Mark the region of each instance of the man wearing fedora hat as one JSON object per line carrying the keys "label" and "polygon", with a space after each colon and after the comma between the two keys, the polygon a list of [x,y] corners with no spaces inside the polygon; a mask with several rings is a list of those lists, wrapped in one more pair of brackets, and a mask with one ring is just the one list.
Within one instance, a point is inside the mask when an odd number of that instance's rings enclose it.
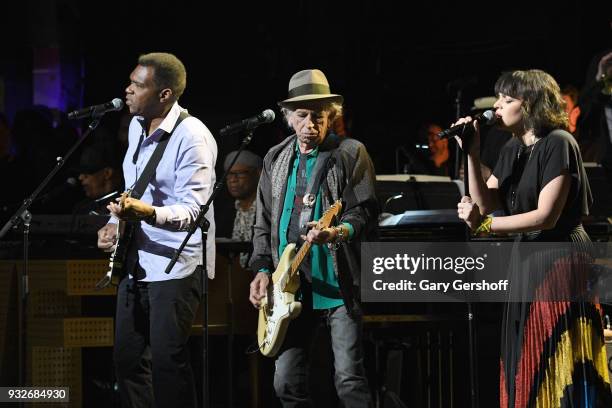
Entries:
{"label": "man wearing fedora hat", "polygon": [[[289,242],[300,244],[306,241],[315,244],[300,268],[300,287],[298,296],[303,306],[301,314],[291,322],[283,344],[277,356],[274,386],[277,394],[285,407],[311,406],[308,388],[308,353],[317,328],[322,325],[329,329],[334,358],[336,392],[346,407],[367,407],[373,404],[364,371],[361,338],[361,310],[359,300],[359,244],[374,230],[378,209],[374,188],[375,173],[371,160],[363,144],[353,139],[339,137],[330,131],[333,122],[342,114],[342,95],[332,94],[326,77],[320,70],[312,69],[295,73],[289,83],[289,98],[279,102],[285,120],[295,133],[271,149],[265,157],[257,193],[257,213],[253,239],[254,252],[250,264],[252,270],[258,271],[250,286],[250,301],[258,308],[270,282],[270,274],[278,264],[279,257]],[[337,200],[343,200],[343,211],[336,226],[320,230],[313,228],[314,222]]]}

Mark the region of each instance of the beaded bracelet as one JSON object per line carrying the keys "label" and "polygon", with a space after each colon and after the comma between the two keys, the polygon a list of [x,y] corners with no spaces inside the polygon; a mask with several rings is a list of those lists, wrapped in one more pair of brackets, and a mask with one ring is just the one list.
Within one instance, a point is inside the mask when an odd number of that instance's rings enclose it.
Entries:
{"label": "beaded bracelet", "polygon": [[337,226],[333,228],[335,229],[337,233],[336,240],[339,241],[346,241],[347,239],[347,238],[344,227],[342,226]]}
{"label": "beaded bracelet", "polygon": [[348,231],[344,228],[347,228],[339,224],[339,226],[333,227],[331,228],[336,231],[336,236],[334,240],[330,242],[328,242],[328,248],[331,250],[338,250],[341,242],[344,242],[348,240]]}

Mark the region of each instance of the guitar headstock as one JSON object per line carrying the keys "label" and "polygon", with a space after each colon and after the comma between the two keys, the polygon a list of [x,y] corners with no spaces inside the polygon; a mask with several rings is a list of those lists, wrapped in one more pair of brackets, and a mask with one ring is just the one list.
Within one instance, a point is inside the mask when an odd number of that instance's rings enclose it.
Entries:
{"label": "guitar headstock", "polygon": [[326,228],[330,226],[334,218],[338,216],[342,209],[342,202],[338,199],[321,217],[318,221],[316,228],[321,229]]}

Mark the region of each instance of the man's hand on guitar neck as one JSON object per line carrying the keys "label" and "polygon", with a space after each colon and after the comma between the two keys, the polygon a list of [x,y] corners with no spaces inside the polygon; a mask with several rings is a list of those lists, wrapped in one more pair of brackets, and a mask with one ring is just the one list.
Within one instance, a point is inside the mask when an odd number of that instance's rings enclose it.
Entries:
{"label": "man's hand on guitar neck", "polygon": [[116,243],[117,239],[117,228],[116,224],[108,224],[103,227],[97,232],[98,236],[98,240],[97,242],[98,248],[102,249],[105,252],[112,252]]}
{"label": "man's hand on guitar neck", "polygon": [[261,299],[267,295],[267,288],[270,282],[270,274],[263,272],[258,272],[253,280],[250,285],[250,289],[249,300],[255,307],[259,309],[261,305]]}
{"label": "man's hand on guitar neck", "polygon": [[308,223],[308,227],[311,228],[306,235],[302,235],[301,238],[306,241],[312,244],[323,244],[331,242],[335,242],[339,239],[343,241],[347,239],[348,235],[348,230],[346,226],[341,224],[335,227],[326,227],[321,229],[317,229],[317,221],[313,221]]}
{"label": "man's hand on guitar neck", "polygon": [[139,221],[144,220],[148,222],[155,216],[155,209],[150,205],[140,200],[128,196],[124,193],[121,197],[117,199],[117,203],[110,202],[107,208],[111,213],[111,214],[120,220],[129,221]]}

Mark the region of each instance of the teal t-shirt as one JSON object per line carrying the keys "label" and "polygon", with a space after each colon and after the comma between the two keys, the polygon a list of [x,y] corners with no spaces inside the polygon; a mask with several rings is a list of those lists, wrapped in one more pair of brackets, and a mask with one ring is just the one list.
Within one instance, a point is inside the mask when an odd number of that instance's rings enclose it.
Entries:
{"label": "teal t-shirt", "polygon": [[[327,245],[312,245],[310,252],[312,279],[313,309],[327,309],[336,307],[344,304],[340,292],[338,280],[334,272],[333,258]],[[287,245],[287,234],[294,202],[300,153],[296,142],[296,155],[289,173],[287,188],[282,212],[279,225],[279,254],[281,254]],[[318,147],[307,154],[306,169],[306,179],[310,179],[319,151]],[[322,202],[322,195],[320,189],[317,193],[313,215],[313,220],[317,220],[323,215]],[[347,224],[350,232],[349,238],[352,234],[352,226]]]}

